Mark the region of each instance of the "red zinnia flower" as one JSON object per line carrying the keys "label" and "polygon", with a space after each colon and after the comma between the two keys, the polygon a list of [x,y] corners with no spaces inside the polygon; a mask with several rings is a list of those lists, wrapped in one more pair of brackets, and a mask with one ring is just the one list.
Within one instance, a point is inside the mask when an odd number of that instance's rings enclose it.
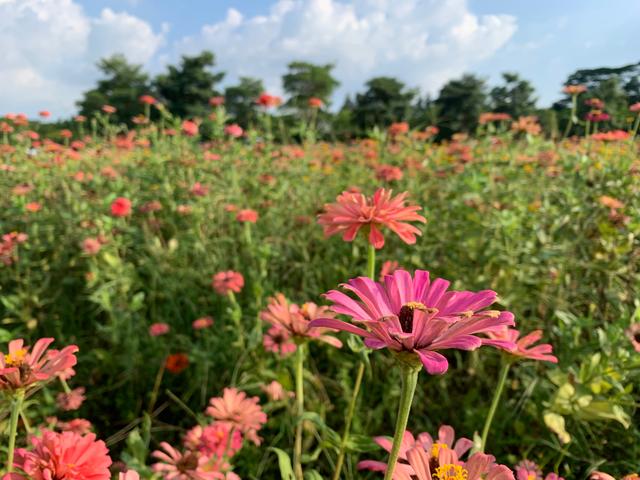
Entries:
{"label": "red zinnia flower", "polygon": [[146,94],[148,95],[142,95],[139,99],[140,102],[144,104],[151,105],[153,105],[158,102],[157,101],[153,96]]}
{"label": "red zinnia flower", "polygon": [[51,115],[49,111],[45,110],[39,112],[39,116],[43,118],[47,118]]}
{"label": "red zinnia flower", "polygon": [[409,124],[406,122],[397,122],[391,124],[388,129],[389,134],[392,138],[399,135],[408,133],[409,129]]}
{"label": "red zinnia flower", "polygon": [[170,326],[166,323],[156,322],[158,323],[153,323],[149,328],[149,334],[154,337],[163,335],[167,334],[170,330]]}
{"label": "red zinnia flower", "polygon": [[312,108],[319,108],[323,107],[324,103],[322,99],[315,97],[311,97],[308,101],[308,106]]}
{"label": "red zinnia flower", "polygon": [[132,206],[131,201],[126,198],[122,197],[117,197],[112,203],[110,208],[111,210],[111,214],[116,217],[123,217],[127,216],[131,214]]}
{"label": "red zinnia flower", "polygon": [[197,319],[192,322],[192,328],[195,330],[200,330],[205,329],[211,327],[214,323],[213,317],[207,316],[206,317],[202,317]]}
{"label": "red zinnia flower", "polygon": [[337,197],[337,203],[325,205],[325,213],[318,216],[318,224],[323,225],[325,237],[340,233],[344,241],[352,241],[363,227],[368,234],[369,242],[377,249],[383,248],[385,241],[379,227],[386,227],[393,231],[407,244],[415,244],[416,236],[421,234],[420,230],[405,222],[414,221],[425,223],[427,219],[416,213],[422,208],[418,206],[405,206],[405,200],[408,195],[407,191],[392,198],[392,191],[379,188],[371,198],[359,193],[351,193],[346,191]]}
{"label": "red zinnia flower", "polygon": [[226,126],[224,130],[226,134],[230,136],[235,138],[240,137],[243,135],[243,130],[239,125],[235,124],[231,124],[231,125]]}
{"label": "red zinnia flower", "polygon": [[170,372],[176,374],[180,373],[187,368],[189,364],[189,360],[187,355],[183,353],[175,353],[167,356],[165,363],[165,368]]}
{"label": "red zinnia flower", "polygon": [[271,95],[267,93],[262,93],[256,101],[257,104],[265,108],[270,108],[279,106],[282,102],[281,97]]}

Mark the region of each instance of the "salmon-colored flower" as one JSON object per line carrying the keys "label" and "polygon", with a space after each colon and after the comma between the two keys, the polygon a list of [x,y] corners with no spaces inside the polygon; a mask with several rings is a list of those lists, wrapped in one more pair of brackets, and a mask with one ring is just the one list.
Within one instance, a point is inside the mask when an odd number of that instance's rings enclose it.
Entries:
{"label": "salmon-colored flower", "polygon": [[485,344],[508,349],[514,348],[513,342],[498,340],[489,341],[478,336],[505,326],[514,326],[513,313],[485,309],[495,302],[497,294],[490,290],[477,292],[465,291],[447,291],[450,282],[443,279],[430,280],[428,271],[416,270],[414,279],[406,270],[398,270],[385,278],[383,283],[378,283],[367,277],[352,279],[342,287],[358,296],[358,301],[337,290],[330,291],[325,296],[335,304],[331,307],[334,312],[350,316],[354,322],[362,324],[363,328],[341,320],[330,318],[321,318],[310,323],[312,327],[326,327],[349,332],[363,337],[365,345],[374,349],[388,348],[414,363],[418,358],[429,374],[444,374],[448,368],[448,360],[438,351],[449,349],[474,350]]}
{"label": "salmon-colored flower", "polygon": [[55,480],[61,479],[76,480],[111,480],[109,468],[112,462],[104,442],[96,440],[95,434],[82,435],[72,432],[57,433],[49,430],[44,430],[41,437],[32,436],[31,441],[33,449],[29,451],[22,449],[17,449],[14,466],[25,475],[17,473],[11,474],[11,480]]}
{"label": "salmon-colored flower", "polygon": [[194,182],[190,189],[190,193],[195,196],[201,197],[206,196],[209,192],[209,188],[199,182]]}
{"label": "salmon-colored flower", "polygon": [[181,453],[166,442],[160,442],[161,450],[152,451],[152,456],[160,461],[151,466],[152,471],[159,474],[165,480],[211,480],[225,478],[222,474],[209,468],[209,458],[197,452],[191,451]]}
{"label": "salmon-colored flower", "polygon": [[633,103],[635,104],[630,105],[629,109],[630,111],[635,113],[640,112],[640,102]]}
{"label": "salmon-colored flower", "polygon": [[153,105],[158,102],[157,101],[153,96],[147,94],[139,97],[139,101],[144,104],[151,105]]}
{"label": "salmon-colored flower", "polygon": [[110,105],[103,105],[101,108],[101,109],[104,113],[111,114],[115,113],[117,110],[116,108]]}
{"label": "salmon-colored flower", "polygon": [[174,374],[178,374],[187,368],[189,364],[189,360],[188,356],[184,353],[175,353],[167,356],[165,363],[165,368],[170,372]]}
{"label": "salmon-colored flower", "polygon": [[[455,435],[455,430],[450,425],[442,425],[439,429],[438,434],[438,438],[434,439],[429,433],[422,433],[415,437],[410,431],[405,431],[402,441],[399,454],[399,462],[396,468],[400,470],[404,468],[402,465],[407,463],[407,452],[414,447],[419,446],[429,453],[432,459],[437,460],[440,450],[449,449],[454,450],[458,457],[461,457],[470,450],[473,445],[473,441],[467,438],[461,437],[456,440]],[[363,469],[384,472],[387,466],[384,462],[372,460],[363,460],[358,465],[358,469]],[[392,438],[381,436],[373,438],[375,442],[386,451],[390,453],[392,446]]]}
{"label": "salmon-colored flower", "polygon": [[82,245],[82,249],[85,254],[89,256],[93,256],[97,254],[101,250],[102,244],[97,238],[90,237],[83,240]]}
{"label": "salmon-colored flower", "polygon": [[75,345],[68,346],[59,351],[47,351],[48,346],[53,342],[54,338],[42,338],[37,341],[32,348],[24,346],[24,340],[20,339],[10,341],[8,354],[0,355],[0,390],[15,390],[25,388],[37,383],[47,381],[53,378],[59,373],[75,365],[77,361],[75,354],[79,348]]}
{"label": "salmon-colored flower", "polygon": [[111,215],[115,217],[121,217],[130,216],[132,209],[132,204],[130,200],[126,198],[122,197],[117,197],[112,203],[110,207]]}
{"label": "salmon-colored flower", "polygon": [[247,439],[259,445],[261,440],[257,433],[267,421],[267,416],[262,410],[260,406],[258,397],[247,397],[246,393],[233,388],[225,388],[222,397],[215,397],[210,399],[210,406],[206,409],[206,413],[219,421],[227,424],[245,434]]}
{"label": "salmon-colored flower", "polygon": [[83,387],[79,387],[72,390],[68,393],[64,392],[59,393],[56,398],[57,407],[64,411],[70,411],[77,410],[82,404],[86,398],[84,394],[86,389]]}
{"label": "salmon-colored flower", "polygon": [[265,92],[263,92],[256,101],[257,104],[265,108],[271,108],[279,106],[282,102],[281,98],[277,96],[271,95]]}
{"label": "salmon-colored flower", "polygon": [[292,392],[286,391],[282,385],[278,382],[274,380],[270,384],[261,385],[261,389],[267,396],[271,401],[278,401],[282,400],[286,398],[291,398],[296,395]]}
{"label": "salmon-colored flower", "polygon": [[379,180],[388,182],[400,180],[403,178],[403,174],[402,170],[398,167],[391,165],[385,165],[387,164],[376,167],[376,178]]}
{"label": "salmon-colored flower", "polygon": [[184,135],[189,136],[194,136],[198,134],[198,130],[199,130],[198,124],[194,122],[189,120],[184,120],[186,121],[183,121],[181,126],[182,132]]}
{"label": "salmon-colored flower", "polygon": [[[396,464],[393,476],[394,480],[514,480],[513,472],[506,466],[496,464],[494,456],[476,452],[465,461],[460,460],[459,448],[451,448],[450,444],[436,442],[432,444],[413,440],[413,436],[406,431],[402,446],[401,461]],[[386,471],[387,465],[382,462],[365,461],[360,463],[358,467],[382,472]],[[471,446],[465,443],[462,449],[465,453]],[[385,446],[391,447],[391,441],[387,440]]]}
{"label": "salmon-colored flower", "polygon": [[[543,344],[531,346],[542,338],[542,330],[536,330],[520,338],[520,333],[517,329],[505,327],[487,332],[487,337],[493,341],[508,342],[513,344],[514,348],[503,348],[510,354],[517,357],[535,360],[546,361],[557,364],[558,360],[552,353],[553,347],[549,344]],[[500,348],[503,343],[495,345]]]}
{"label": "salmon-colored flower", "polygon": [[265,310],[260,313],[260,318],[274,326],[283,328],[293,337],[299,339],[315,339],[341,349],[342,342],[336,338],[325,333],[329,332],[326,329],[310,328],[310,322],[317,318],[331,318],[335,315],[325,306],[319,306],[309,301],[301,306],[288,302],[283,294],[279,293],[274,297],[270,298],[270,302]]}
{"label": "salmon-colored flower", "polygon": [[197,319],[192,322],[192,328],[195,330],[199,330],[206,329],[212,326],[214,322],[213,318],[209,316],[205,316],[207,317],[202,317]]}
{"label": "salmon-colored flower", "polygon": [[308,99],[308,106],[311,108],[322,108],[324,104],[323,100],[317,97],[312,97]]}
{"label": "salmon-colored flower", "polygon": [[324,233],[326,237],[341,233],[344,241],[353,241],[361,228],[368,233],[369,243],[379,250],[384,246],[385,240],[380,230],[383,226],[396,233],[406,244],[415,244],[416,236],[422,234],[418,228],[405,222],[417,221],[425,223],[426,219],[417,213],[422,207],[405,204],[407,191],[392,198],[392,191],[379,188],[371,198],[359,193],[351,193],[346,191],[337,197],[336,203],[324,205],[325,213],[318,216],[318,223],[324,227]]}
{"label": "salmon-colored flower", "polygon": [[288,330],[281,326],[273,325],[263,336],[263,347],[268,351],[278,354],[283,357],[284,357],[296,351],[297,347],[295,343],[291,339],[291,335]]}
{"label": "salmon-colored flower", "polygon": [[250,209],[242,209],[237,213],[236,218],[237,221],[242,222],[256,223],[259,217],[259,213],[254,210]]}
{"label": "salmon-colored flower", "polygon": [[591,139],[608,142],[623,141],[629,139],[630,135],[627,131],[621,130],[614,130],[612,131],[595,133],[591,135]]}
{"label": "salmon-colored flower", "polygon": [[563,88],[563,92],[570,95],[577,95],[586,91],[587,87],[583,85],[568,85]]}
{"label": "salmon-colored flower", "polygon": [[167,334],[170,330],[170,326],[166,323],[161,322],[157,322],[152,324],[149,326],[149,334],[154,337],[163,335]]}
{"label": "salmon-colored flower", "polygon": [[385,277],[392,274],[397,270],[399,269],[399,265],[397,261],[390,261],[388,260],[383,263],[380,271],[379,282],[383,282]]}
{"label": "salmon-colored flower", "polygon": [[34,213],[39,211],[42,209],[42,205],[38,202],[30,202],[25,205],[25,209],[30,212]]}
{"label": "salmon-colored flower", "polygon": [[49,111],[45,110],[39,112],[39,116],[43,118],[47,118],[51,115]]}
{"label": "salmon-colored flower", "polygon": [[221,295],[226,295],[230,292],[239,293],[244,286],[244,278],[239,272],[231,271],[222,271],[224,272],[219,272],[212,277],[212,286],[217,293]]}
{"label": "salmon-colored flower", "polygon": [[597,471],[593,471],[590,476],[590,480],[617,480],[612,476],[606,473]]}
{"label": "salmon-colored flower", "polygon": [[125,472],[120,472],[118,476],[118,480],[140,480],[139,474],[135,471],[133,470],[128,470]]}
{"label": "salmon-colored flower", "polygon": [[209,99],[209,103],[210,105],[215,107],[223,105],[225,102],[225,98],[222,96],[214,96]]}
{"label": "salmon-colored flower", "polygon": [[243,130],[239,125],[235,124],[232,124],[225,127],[224,132],[228,135],[235,138],[240,137],[244,134]]}
{"label": "salmon-colored flower", "polygon": [[396,136],[408,133],[409,129],[409,124],[406,122],[397,122],[391,124],[388,129],[389,135],[392,137],[396,137]]}
{"label": "salmon-colored flower", "polygon": [[603,195],[598,198],[599,203],[604,206],[613,210],[621,209],[624,208],[625,204],[619,200],[613,197],[605,195]]}
{"label": "salmon-colored flower", "polygon": [[241,432],[228,424],[220,422],[215,422],[204,427],[198,425],[187,432],[183,442],[185,447],[191,451],[196,451],[206,456],[220,458],[225,457],[228,459],[232,457],[241,449],[243,441]]}

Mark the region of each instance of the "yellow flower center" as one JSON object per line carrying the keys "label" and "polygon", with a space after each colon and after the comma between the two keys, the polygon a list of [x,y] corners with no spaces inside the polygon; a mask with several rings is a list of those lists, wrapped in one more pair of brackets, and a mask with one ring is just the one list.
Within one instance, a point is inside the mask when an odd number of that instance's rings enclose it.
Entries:
{"label": "yellow flower center", "polygon": [[4,358],[6,367],[19,367],[24,361],[27,354],[27,350],[23,348],[12,353],[6,354]]}
{"label": "yellow flower center", "polygon": [[537,475],[532,473],[530,473],[529,475],[528,473],[527,480],[536,480]]}
{"label": "yellow flower center", "polygon": [[448,447],[448,445],[444,443],[439,443],[437,442],[432,445],[431,453],[431,457],[436,458],[438,457],[441,450],[446,450]]}
{"label": "yellow flower center", "polygon": [[423,303],[419,302],[408,302],[408,303],[404,305],[404,306],[409,308],[413,310],[420,310],[424,311],[426,310],[426,306]]}
{"label": "yellow flower center", "polygon": [[434,477],[440,480],[468,480],[468,471],[460,465],[446,464],[436,468]]}

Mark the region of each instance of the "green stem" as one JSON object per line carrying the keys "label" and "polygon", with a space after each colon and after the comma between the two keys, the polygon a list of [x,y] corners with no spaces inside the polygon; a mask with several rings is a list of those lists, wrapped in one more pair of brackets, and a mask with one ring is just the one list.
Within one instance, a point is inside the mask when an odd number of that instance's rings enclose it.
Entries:
{"label": "green stem", "polygon": [[302,416],[304,412],[304,388],[303,384],[305,345],[300,343],[297,348],[295,363],[296,399],[296,412],[297,420],[295,436],[294,455],[294,472],[297,480],[302,480],[304,479],[301,461],[302,453],[302,445],[303,425]]}
{"label": "green stem", "polygon": [[369,244],[368,247],[367,264],[367,268],[366,275],[370,278],[375,281],[375,274],[376,252],[375,247],[371,244]]}
{"label": "green stem", "polygon": [[577,109],[577,95],[572,95],[572,105],[569,122],[568,121],[567,126],[564,133],[563,138],[567,138],[571,130],[571,128],[573,124]]}
{"label": "green stem", "polygon": [[162,362],[156,376],[149,404],[148,411],[147,409],[149,415],[152,415],[158,396],[159,390],[161,386],[162,381],[166,363],[166,357],[163,357]]}
{"label": "green stem", "polygon": [[25,394],[24,390],[17,390],[11,404],[10,428],[9,431],[8,458],[7,463],[7,473],[11,473],[13,470],[15,444],[17,433],[18,420],[20,415]]}
{"label": "green stem", "polygon": [[633,128],[631,134],[631,140],[632,142],[635,138],[640,124],[640,113],[638,113],[634,122]]}
{"label": "green stem", "polygon": [[511,365],[511,361],[505,361],[501,370],[497,386],[495,390],[491,406],[486,419],[482,434],[480,452],[484,452],[489,431],[504,387],[509,371]]}
{"label": "green stem", "polygon": [[245,344],[245,334],[244,327],[242,321],[242,310],[236,299],[234,292],[230,290],[228,293],[228,297],[232,305],[232,319],[236,327],[238,336],[238,344],[242,351],[244,350]]}
{"label": "green stem", "polygon": [[333,477],[333,480],[338,480],[340,476],[345,455],[345,450],[349,435],[352,421],[354,414],[358,396],[365,369],[365,365],[364,362],[360,361],[352,395],[345,420],[345,427],[340,445],[340,449]]}
{"label": "green stem", "polygon": [[393,441],[385,474],[384,480],[392,480],[399,455],[402,442],[406,429],[420,369],[407,365],[402,365],[402,387]]}

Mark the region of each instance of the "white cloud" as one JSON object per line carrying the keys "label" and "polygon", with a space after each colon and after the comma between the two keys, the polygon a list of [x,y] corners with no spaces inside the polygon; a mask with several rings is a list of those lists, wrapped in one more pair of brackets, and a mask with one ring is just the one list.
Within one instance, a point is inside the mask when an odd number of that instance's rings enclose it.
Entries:
{"label": "white cloud", "polygon": [[122,51],[132,62],[148,63],[163,43],[165,32],[155,33],[147,23],[126,13],[116,13],[109,9],[103,10],[98,18],[88,17],[79,5],[72,0],[0,0],[0,86],[0,105],[4,111],[24,111],[32,115],[40,109],[50,109],[55,116],[71,115],[75,110],[74,103],[83,91],[91,87],[98,75],[95,64],[103,56]]}
{"label": "white cloud", "polygon": [[215,51],[220,68],[228,72],[230,79],[245,75],[263,78],[269,90],[281,94],[280,78],[291,60],[303,60],[336,64],[335,75],[342,83],[339,95],[359,91],[366,80],[377,75],[397,76],[411,86],[419,86],[425,92],[435,93],[446,80],[471,69],[476,63],[493,55],[510,39],[517,29],[516,19],[508,15],[475,15],[469,9],[465,0],[355,0],[349,3],[333,0],[280,0],[271,7],[268,14],[246,18],[238,11],[230,8],[224,21],[204,26],[198,34],[184,38],[174,46],[175,53],[195,53],[205,48]]}

